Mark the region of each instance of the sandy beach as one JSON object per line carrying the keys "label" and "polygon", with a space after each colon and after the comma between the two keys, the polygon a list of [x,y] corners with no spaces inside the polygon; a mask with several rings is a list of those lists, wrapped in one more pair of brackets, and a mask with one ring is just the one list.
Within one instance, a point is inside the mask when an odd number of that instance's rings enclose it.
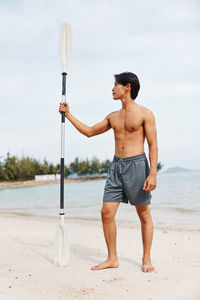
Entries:
{"label": "sandy beach", "polygon": [[141,240],[140,225],[133,225],[117,221],[118,230],[117,237],[117,244],[120,267],[116,269],[107,269],[93,272],[90,268],[105,259],[107,252],[100,220],[90,220],[70,219],[66,217],[66,227],[70,236],[70,260],[67,266],[63,268],[54,266],[54,242],[55,230],[58,223],[58,218],[32,216],[1,213],[0,218],[1,237],[0,264],[0,300],[42,299],[55,300],[85,299],[106,300],[112,299],[163,300],[173,299],[190,300],[200,300],[199,280],[200,276],[200,260],[199,251],[200,247],[199,230],[175,228],[155,228],[152,249],[152,262],[157,270],[152,273],[142,273],[141,268],[142,244]]}
{"label": "sandy beach", "polygon": [[[40,181],[31,180],[27,180],[25,181],[0,181],[0,190],[2,189],[17,188],[34,186],[52,184],[56,184],[60,183],[60,180],[56,180]],[[64,181],[65,183],[72,182],[77,182],[91,180],[99,180],[104,179],[108,176],[104,175],[102,176],[97,176],[89,177],[87,176],[75,178],[65,178]]]}

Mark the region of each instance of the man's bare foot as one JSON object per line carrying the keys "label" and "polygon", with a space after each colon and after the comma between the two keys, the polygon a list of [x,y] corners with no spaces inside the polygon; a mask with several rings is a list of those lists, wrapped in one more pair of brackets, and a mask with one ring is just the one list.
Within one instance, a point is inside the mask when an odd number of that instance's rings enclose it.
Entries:
{"label": "man's bare foot", "polygon": [[110,259],[108,258],[107,260],[98,265],[91,268],[91,270],[99,270],[107,268],[118,268],[119,266],[119,264],[118,259]]}
{"label": "man's bare foot", "polygon": [[151,272],[155,271],[154,267],[152,266],[150,257],[143,257],[142,262],[143,262],[142,269],[143,272]]}

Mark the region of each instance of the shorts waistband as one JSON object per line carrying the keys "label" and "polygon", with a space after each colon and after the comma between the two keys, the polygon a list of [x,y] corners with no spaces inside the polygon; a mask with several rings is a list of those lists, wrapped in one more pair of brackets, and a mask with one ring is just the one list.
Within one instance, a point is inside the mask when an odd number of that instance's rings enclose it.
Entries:
{"label": "shorts waistband", "polygon": [[113,160],[116,161],[120,161],[118,160],[125,162],[137,160],[144,158],[146,158],[146,154],[144,153],[137,155],[123,158],[117,157],[119,156],[114,155]]}

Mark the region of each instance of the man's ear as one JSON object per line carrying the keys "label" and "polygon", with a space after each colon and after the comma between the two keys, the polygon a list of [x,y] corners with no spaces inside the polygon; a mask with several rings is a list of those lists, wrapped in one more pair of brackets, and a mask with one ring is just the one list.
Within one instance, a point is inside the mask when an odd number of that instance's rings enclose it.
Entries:
{"label": "man's ear", "polygon": [[129,90],[130,89],[131,91],[131,84],[129,82],[126,86],[127,90]]}

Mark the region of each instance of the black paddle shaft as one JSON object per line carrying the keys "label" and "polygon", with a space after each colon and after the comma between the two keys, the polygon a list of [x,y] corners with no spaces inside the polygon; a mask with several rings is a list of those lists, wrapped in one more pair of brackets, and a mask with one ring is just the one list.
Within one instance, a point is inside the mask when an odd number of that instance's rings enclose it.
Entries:
{"label": "black paddle shaft", "polygon": [[[65,127],[65,112],[62,112],[61,119],[61,159],[60,163],[61,167],[60,186],[60,215],[64,215],[65,214],[64,211],[64,147]],[[67,73],[63,71],[62,76],[62,101],[65,100],[66,102],[66,77]]]}

